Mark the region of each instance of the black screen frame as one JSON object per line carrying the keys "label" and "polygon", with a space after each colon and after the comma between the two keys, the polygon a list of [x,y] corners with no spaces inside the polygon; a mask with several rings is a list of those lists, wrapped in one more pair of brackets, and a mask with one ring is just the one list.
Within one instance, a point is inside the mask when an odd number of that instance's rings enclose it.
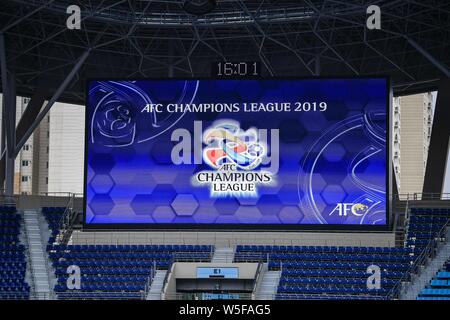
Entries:
{"label": "black screen frame", "polygon": [[[390,231],[390,225],[392,206],[391,199],[392,189],[391,136],[391,132],[392,90],[390,77],[386,75],[375,75],[371,76],[331,77],[326,76],[310,77],[267,77],[261,78],[249,77],[200,77],[190,78],[184,77],[162,78],[101,78],[99,77],[86,79],[85,88],[85,131],[83,193],[83,215],[82,228],[86,231],[166,231],[170,232],[183,231],[215,231],[230,232],[234,231],[251,232],[277,232],[284,231],[288,232],[303,231],[319,231],[323,232],[344,231]],[[223,81],[234,80],[345,80],[351,80],[353,79],[384,79],[386,86],[386,188],[386,223],[382,225],[330,224],[222,224],[200,223],[90,223],[86,223],[87,193],[87,170],[88,148],[88,93],[89,83],[93,81],[130,81],[147,80],[151,81],[184,80],[219,80]]]}

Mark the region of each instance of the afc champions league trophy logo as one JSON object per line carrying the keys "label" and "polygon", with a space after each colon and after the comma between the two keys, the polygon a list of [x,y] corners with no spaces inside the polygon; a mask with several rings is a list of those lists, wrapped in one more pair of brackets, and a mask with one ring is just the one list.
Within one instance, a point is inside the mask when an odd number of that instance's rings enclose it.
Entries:
{"label": "afc champions league trophy logo", "polygon": [[201,185],[205,184],[209,185],[212,197],[226,197],[230,196],[241,197],[254,197],[258,195],[257,190],[257,185],[271,185],[274,181],[274,175],[270,172],[262,169],[256,171],[261,165],[268,152],[267,147],[259,138],[259,134],[257,129],[251,128],[245,131],[241,129],[238,122],[231,120],[223,120],[216,123],[204,132],[203,139],[203,143],[207,145],[203,150],[203,162],[216,171],[203,171],[199,172],[194,176],[193,185]]}
{"label": "afc champions league trophy logo", "polygon": [[208,145],[203,152],[203,159],[208,165],[215,169],[219,169],[223,163],[228,163],[233,164],[239,169],[248,171],[256,168],[261,164],[263,156],[265,156],[267,151],[265,147],[258,142],[258,138],[257,131],[253,128],[243,132],[236,123],[224,122],[206,131],[204,137],[203,142]]}

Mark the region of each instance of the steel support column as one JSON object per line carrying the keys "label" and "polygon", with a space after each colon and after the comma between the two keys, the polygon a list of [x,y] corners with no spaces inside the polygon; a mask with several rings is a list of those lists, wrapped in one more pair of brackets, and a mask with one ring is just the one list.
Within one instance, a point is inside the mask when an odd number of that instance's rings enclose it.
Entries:
{"label": "steel support column", "polygon": [[39,125],[41,121],[46,115],[53,105],[60,97],[72,80],[81,67],[88,57],[90,53],[91,49],[87,49],[83,54],[74,66],[71,71],[64,80],[53,95],[44,108],[39,114],[28,129],[26,131],[24,135],[20,139],[17,144],[15,148],[15,155],[17,156],[23,146],[28,139],[34,131]]}
{"label": "steel support column", "polygon": [[14,152],[15,144],[15,135],[16,113],[16,93],[15,78],[11,74],[8,78],[8,84],[6,90],[3,90],[4,94],[4,99],[6,96],[6,103],[4,103],[5,112],[3,114],[4,116],[3,123],[5,126],[6,149],[5,168],[5,195],[9,196],[13,196],[14,192],[14,180],[15,168],[14,164],[15,156]]}

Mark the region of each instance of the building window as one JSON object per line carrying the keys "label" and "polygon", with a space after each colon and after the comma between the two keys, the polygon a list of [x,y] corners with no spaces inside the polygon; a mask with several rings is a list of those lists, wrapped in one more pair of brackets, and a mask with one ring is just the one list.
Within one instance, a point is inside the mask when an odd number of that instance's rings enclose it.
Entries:
{"label": "building window", "polygon": [[48,155],[49,151],[49,146],[47,146],[46,148],[46,152]]}
{"label": "building window", "polygon": [[28,160],[23,160],[22,162],[22,166],[27,167],[25,166],[29,166],[30,161]]}
{"label": "building window", "polygon": [[46,177],[46,185],[48,185],[48,177]]}
{"label": "building window", "polygon": [[49,138],[49,131],[47,131],[47,138]]}
{"label": "building window", "polygon": [[50,168],[49,167],[49,162],[47,160],[46,165],[46,169]]}
{"label": "building window", "polygon": [[27,182],[32,179],[30,178],[32,177],[26,176],[22,176],[21,181],[23,182]]}
{"label": "building window", "polygon": [[26,143],[23,147],[24,152],[25,151],[28,151],[30,148],[31,147],[27,144]]}

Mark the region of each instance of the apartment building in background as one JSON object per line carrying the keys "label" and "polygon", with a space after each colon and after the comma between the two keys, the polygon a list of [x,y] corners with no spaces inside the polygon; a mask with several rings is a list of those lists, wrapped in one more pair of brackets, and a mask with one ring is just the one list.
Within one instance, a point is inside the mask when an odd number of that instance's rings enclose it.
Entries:
{"label": "apartment building in background", "polygon": [[[50,194],[62,192],[83,193],[84,133],[84,106],[56,103],[24,145],[18,155],[15,162],[14,194]],[[16,124],[18,123],[29,102],[29,98],[18,97],[16,108]],[[2,98],[0,94],[0,120],[2,116]]]}
{"label": "apartment building in background", "polygon": [[434,101],[434,93],[419,94],[397,97],[394,98],[393,105],[393,118],[392,122],[393,130],[392,136],[393,158],[393,166],[397,181],[398,190],[400,194],[406,194],[421,193],[423,186],[433,119]]}

